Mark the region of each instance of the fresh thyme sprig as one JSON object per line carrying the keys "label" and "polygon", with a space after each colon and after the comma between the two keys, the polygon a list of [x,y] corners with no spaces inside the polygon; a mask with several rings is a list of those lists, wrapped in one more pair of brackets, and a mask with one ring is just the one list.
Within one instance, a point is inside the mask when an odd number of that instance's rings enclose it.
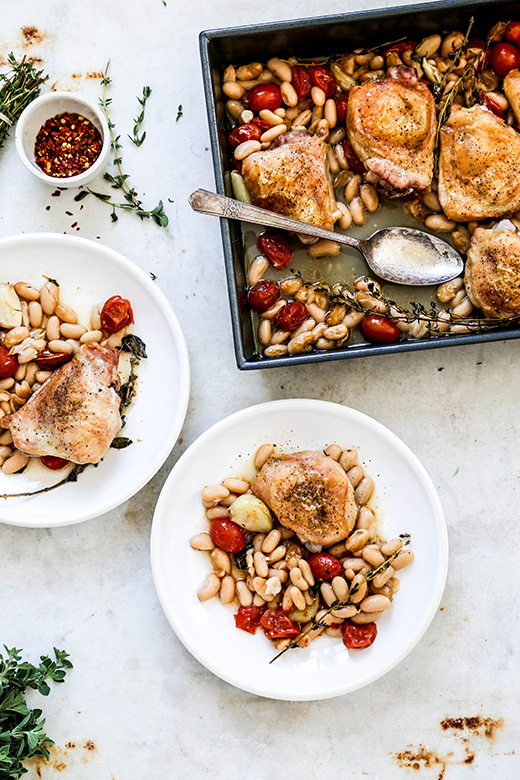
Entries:
{"label": "fresh thyme sprig", "polygon": [[146,137],[146,131],[139,137],[139,132],[141,125],[144,121],[146,101],[150,97],[151,89],[149,86],[144,86],[142,98],[137,97],[138,103],[141,105],[142,109],[139,115],[134,120],[133,136],[128,136],[133,143],[138,147],[142,145]]}
{"label": "fresh thyme sprig", "polygon": [[11,70],[6,74],[0,74],[0,147],[2,146],[8,134],[10,128],[16,121],[24,109],[39,95],[41,86],[49,77],[43,74],[43,70],[37,71],[32,63],[28,62],[25,55],[19,63],[12,52],[8,56],[8,60]]}
{"label": "fresh thyme sprig", "polygon": [[21,660],[21,650],[4,646],[6,654],[0,653],[0,780],[16,780],[28,771],[23,764],[25,760],[38,756],[49,758],[49,748],[54,742],[45,732],[41,709],[30,709],[25,702],[25,693],[28,688],[36,690],[45,697],[51,692],[47,680],[63,683],[67,670],[73,667],[66,652],[54,648],[55,660],[45,656],[40,656],[40,664],[36,666]]}
{"label": "fresh thyme sprig", "polygon": [[115,125],[110,118],[108,109],[112,101],[107,95],[107,87],[112,83],[108,74],[109,64],[108,62],[101,81],[102,89],[102,96],[99,101],[106,118],[108,124],[111,142],[111,148],[114,155],[113,164],[118,172],[114,174],[105,171],[104,179],[110,183],[113,189],[121,190],[125,203],[114,202],[109,194],[97,192],[88,187],[77,194],[74,201],[79,201],[91,194],[101,201],[106,203],[112,207],[111,218],[114,222],[118,220],[116,210],[134,211],[141,219],[150,218],[159,226],[166,227],[169,221],[164,209],[162,199],[154,209],[146,210],[135,189],[129,185],[128,180],[130,176],[122,171],[122,145],[120,141],[121,136],[115,134]]}
{"label": "fresh thyme sprig", "polygon": [[316,629],[328,627],[324,620],[324,618],[334,611],[353,604],[352,597],[357,594],[363,585],[370,582],[379,574],[388,569],[392,562],[399,554],[411,541],[411,536],[408,534],[401,534],[402,544],[399,550],[392,554],[378,567],[369,571],[361,581],[352,586],[347,597],[342,600],[338,599],[328,606],[319,619],[314,619],[309,628],[290,641],[269,663],[272,663],[282,656],[288,650],[301,647],[300,642]]}

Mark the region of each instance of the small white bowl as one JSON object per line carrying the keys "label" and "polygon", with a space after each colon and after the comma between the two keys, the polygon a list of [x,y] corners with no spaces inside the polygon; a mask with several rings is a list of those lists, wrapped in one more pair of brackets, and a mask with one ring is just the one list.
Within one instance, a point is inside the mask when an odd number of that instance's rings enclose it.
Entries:
{"label": "small white bowl", "polygon": [[[15,143],[18,154],[25,167],[35,176],[48,184],[62,188],[78,187],[91,181],[104,169],[110,149],[110,134],[107,120],[99,107],[93,102],[81,95],[64,91],[57,91],[42,95],[33,101],[22,113],[16,125],[15,134]],[[47,175],[36,163],[34,151],[37,134],[47,120],[65,112],[80,114],[90,121],[97,128],[101,135],[103,143],[99,157],[87,170],[80,174],[68,177],[56,177]]]}

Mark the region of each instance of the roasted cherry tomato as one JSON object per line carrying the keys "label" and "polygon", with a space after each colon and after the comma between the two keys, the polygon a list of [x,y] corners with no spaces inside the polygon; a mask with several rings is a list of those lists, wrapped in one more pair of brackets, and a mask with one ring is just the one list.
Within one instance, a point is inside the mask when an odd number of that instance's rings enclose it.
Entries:
{"label": "roasted cherry tomato", "polygon": [[336,104],[337,118],[339,123],[343,123],[345,121],[348,101],[348,94],[340,94],[336,99]]}
{"label": "roasted cherry tomato", "polygon": [[53,370],[66,363],[72,359],[72,354],[60,353],[55,353],[46,347],[36,355],[35,361],[40,369],[45,370]]}
{"label": "roasted cherry tomato", "polygon": [[343,568],[341,562],[329,553],[321,552],[309,556],[308,561],[310,568],[315,579],[319,581],[327,581],[331,580],[335,577],[343,574]]}
{"label": "roasted cherry tomato", "polygon": [[259,625],[260,618],[265,610],[265,607],[259,607],[252,605],[248,606],[241,606],[236,614],[234,615],[236,627],[254,635]]}
{"label": "roasted cherry tomato", "polygon": [[215,545],[226,552],[231,553],[237,553],[243,549],[246,543],[246,537],[242,528],[237,524],[231,520],[224,518],[217,518],[212,521],[210,527],[210,536]]}
{"label": "roasted cherry tomato", "polygon": [[505,117],[503,109],[490,97],[485,93],[482,95],[483,105],[503,120]]}
{"label": "roasted cherry tomato", "polygon": [[508,24],[505,31],[505,35],[507,40],[516,44],[520,44],[520,21],[513,21]]}
{"label": "roasted cherry tomato", "polygon": [[375,314],[369,314],[360,322],[360,329],[363,335],[367,340],[379,343],[391,343],[399,341],[401,333],[397,325],[391,320],[381,315]]}
{"label": "roasted cherry tomato", "polygon": [[307,309],[304,304],[297,300],[295,300],[285,305],[277,314],[275,318],[276,325],[285,331],[292,331],[296,329],[309,317]]}
{"label": "roasted cherry tomato", "polygon": [[266,312],[280,297],[280,291],[277,283],[275,282],[263,280],[257,283],[249,290],[248,299],[250,305],[256,312]]}
{"label": "roasted cherry tomato", "polygon": [[362,173],[365,169],[363,164],[358,157],[352,147],[348,139],[346,139],[342,142],[342,146],[349,169],[356,173]]}
{"label": "roasted cherry tomato", "polygon": [[289,265],[292,258],[292,254],[288,240],[284,234],[270,231],[262,233],[258,238],[257,243],[259,249],[267,258],[273,267],[278,269],[282,269]]}
{"label": "roasted cherry tomato", "polygon": [[258,117],[254,117],[251,121],[251,125],[252,124],[256,126],[260,129],[262,133],[271,128],[273,126],[269,124],[269,123],[262,119]]}
{"label": "roasted cherry tomato", "polygon": [[280,89],[276,84],[270,83],[261,83],[252,88],[247,94],[249,107],[254,113],[258,113],[262,110],[269,110],[273,111],[281,107],[283,102]]}
{"label": "roasted cherry tomato", "polygon": [[308,68],[308,75],[312,84],[322,89],[327,99],[331,98],[337,88],[337,84],[334,76],[329,69],[323,66],[313,65]]}
{"label": "roasted cherry tomato", "polygon": [[229,142],[232,147],[235,148],[242,143],[251,140],[259,141],[262,131],[256,124],[251,123],[247,123],[238,126],[233,129],[229,135]]}
{"label": "roasted cherry tomato", "polygon": [[0,348],[0,378],[7,378],[13,376],[18,368],[18,359],[13,355],[9,355],[9,349],[2,345]]}
{"label": "roasted cherry tomato", "polygon": [[375,622],[362,625],[356,625],[347,620],[343,625],[343,642],[346,648],[351,649],[363,649],[368,647],[374,642],[377,635],[377,627]]}
{"label": "roasted cherry tomato", "polygon": [[306,68],[300,65],[292,65],[292,84],[298,96],[298,101],[301,101],[309,96],[311,92],[312,84]]}
{"label": "roasted cherry tomato", "polygon": [[502,42],[492,48],[490,63],[493,70],[499,77],[503,78],[512,70],[520,67],[520,51],[517,47],[510,43]]}
{"label": "roasted cherry tomato", "polygon": [[102,327],[109,333],[114,333],[126,327],[134,322],[133,312],[130,302],[118,295],[114,295],[105,302],[100,314]]}
{"label": "roasted cherry tomato", "polygon": [[399,43],[393,45],[381,52],[382,56],[385,56],[391,52],[401,55],[404,51],[411,50],[415,49],[416,45],[415,41],[408,40],[403,42]]}
{"label": "roasted cherry tomato", "polygon": [[282,609],[273,610],[268,608],[260,618],[260,626],[262,627],[267,638],[271,639],[286,638],[297,636],[300,632],[298,625],[289,619]]}
{"label": "roasted cherry tomato", "polygon": [[63,468],[71,462],[60,457],[54,456],[41,456],[40,460],[45,467],[51,470],[58,470]]}

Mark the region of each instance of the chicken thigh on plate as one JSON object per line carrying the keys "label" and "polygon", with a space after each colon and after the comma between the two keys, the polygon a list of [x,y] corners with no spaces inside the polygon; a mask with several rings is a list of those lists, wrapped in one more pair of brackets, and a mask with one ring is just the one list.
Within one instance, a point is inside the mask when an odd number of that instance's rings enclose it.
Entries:
{"label": "chicken thigh on plate", "polygon": [[122,426],[119,412],[120,400],[115,388],[119,387],[119,377],[117,371],[119,357],[116,351],[93,343],[83,345],[71,361],[56,370],[40,389],[27,402],[19,411],[3,418],[0,424],[11,431],[14,445],[18,450],[32,456],[52,455],[60,457],[78,464],[97,463],[107,452],[113,439]]}
{"label": "chicken thigh on plate", "polygon": [[520,125],[520,72],[517,68],[509,72],[504,79],[503,86],[504,92],[517,121]]}
{"label": "chicken thigh on plate", "polygon": [[256,476],[251,484],[252,492],[267,504],[281,524],[293,530],[303,539],[316,544],[331,545],[346,538],[354,526],[357,514],[353,488],[345,472],[336,461],[320,452],[306,451],[271,457]]}
{"label": "chicken thigh on plate", "polygon": [[243,161],[242,174],[247,188],[255,205],[325,229],[332,229],[337,216],[336,211],[336,203],[327,161],[328,144],[316,135],[311,135],[305,130],[296,130],[280,137],[279,142],[266,150],[253,153]]}
{"label": "chicken thigh on plate", "polygon": [[469,221],[502,216],[520,210],[520,135],[484,106],[476,105],[471,108],[465,108],[455,105],[447,122],[441,127],[438,196],[447,218],[459,221]]}
{"label": "chicken thigh on plate", "polygon": [[364,165],[398,189],[425,189],[432,183],[436,126],[436,115],[434,99],[425,83],[419,81],[415,69],[401,68],[392,69],[391,76],[350,88],[346,119],[348,138],[354,150]]}
{"label": "chicken thigh on plate", "polygon": [[479,227],[474,231],[467,257],[464,280],[468,296],[474,305],[480,309],[486,317],[499,319],[520,315],[520,236],[511,230],[484,229]]}

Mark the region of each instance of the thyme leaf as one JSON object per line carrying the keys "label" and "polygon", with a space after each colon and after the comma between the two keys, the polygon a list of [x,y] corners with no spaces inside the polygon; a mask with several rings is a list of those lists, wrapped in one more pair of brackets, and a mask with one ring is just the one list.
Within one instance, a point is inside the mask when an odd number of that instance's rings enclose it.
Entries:
{"label": "thyme leaf", "polygon": [[180,121],[179,120],[183,115],[183,108],[182,104],[179,104],[177,111],[176,122]]}
{"label": "thyme leaf", "polygon": [[18,62],[12,52],[7,57],[11,70],[6,74],[0,74],[0,147],[4,144],[9,132],[10,127],[15,123],[24,109],[39,95],[41,85],[48,79],[47,75],[43,76],[43,70],[37,71],[25,56]]}
{"label": "thyme leaf", "polygon": [[137,146],[141,146],[146,137],[146,131],[139,137],[139,132],[141,125],[144,122],[146,101],[150,97],[151,89],[149,86],[143,86],[142,98],[137,98],[139,104],[141,105],[142,109],[138,116],[134,120],[133,136],[128,136],[133,143]]}

